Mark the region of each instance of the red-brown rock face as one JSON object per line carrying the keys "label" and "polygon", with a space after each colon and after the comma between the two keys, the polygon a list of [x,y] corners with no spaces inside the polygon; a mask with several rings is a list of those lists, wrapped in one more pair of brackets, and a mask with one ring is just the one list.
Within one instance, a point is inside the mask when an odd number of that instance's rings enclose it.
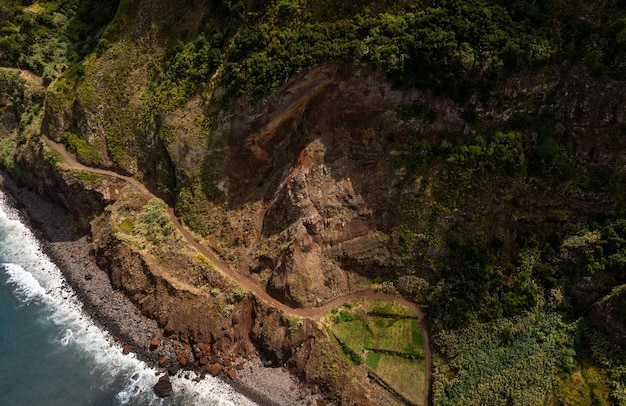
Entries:
{"label": "red-brown rock face", "polygon": [[[250,272],[258,274],[260,281],[272,295],[295,306],[311,307],[363,288],[369,278],[390,275],[402,268],[390,250],[389,232],[398,222],[396,207],[389,203],[397,200],[399,191],[394,184],[396,176],[392,162],[395,152],[392,142],[385,138],[385,130],[408,124],[397,121],[396,110],[400,105],[426,99],[421,93],[395,90],[383,77],[376,75],[358,76],[354,69],[338,66],[315,69],[291,81],[262,108],[254,110],[244,105],[232,126],[230,136],[231,162],[228,174],[229,198],[234,201],[249,199],[245,185],[251,180],[264,184],[261,208],[254,214],[258,217],[256,233],[246,244]],[[428,125],[432,129],[460,130],[463,124],[458,107],[445,99],[429,98],[428,105],[440,117]]]}

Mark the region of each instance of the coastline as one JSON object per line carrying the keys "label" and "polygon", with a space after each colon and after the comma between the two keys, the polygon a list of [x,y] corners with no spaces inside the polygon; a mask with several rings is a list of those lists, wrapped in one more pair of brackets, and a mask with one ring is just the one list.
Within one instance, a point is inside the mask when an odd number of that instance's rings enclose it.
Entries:
{"label": "coastline", "polygon": [[[124,293],[113,289],[107,274],[96,265],[94,259],[90,254],[91,245],[87,235],[78,235],[71,230],[66,220],[66,210],[50,199],[40,195],[25,186],[19,186],[5,171],[0,171],[0,188],[15,205],[24,221],[40,241],[43,250],[60,269],[69,285],[83,304],[84,310],[99,327],[109,332],[121,346],[135,353],[137,357],[163,374],[167,374],[168,370],[158,364],[165,356],[173,360],[176,356],[176,351],[182,344],[163,335],[163,331],[154,320],[142,315],[137,308]],[[235,390],[261,406],[280,405],[314,405],[318,397],[311,394],[310,390],[292,377],[289,372],[281,368],[264,367],[261,359],[257,356],[251,359],[243,360],[237,365],[237,377],[233,380],[220,374],[219,378]],[[154,339],[158,340],[158,346],[150,345]],[[176,373],[186,376],[186,371],[181,371]]]}

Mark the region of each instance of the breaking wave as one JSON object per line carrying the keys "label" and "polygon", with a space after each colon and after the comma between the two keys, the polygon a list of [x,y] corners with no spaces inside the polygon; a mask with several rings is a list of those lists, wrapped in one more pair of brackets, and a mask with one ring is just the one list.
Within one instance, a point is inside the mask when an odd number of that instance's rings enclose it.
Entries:
{"label": "breaking wave", "polygon": [[[96,390],[100,390],[105,398],[97,404],[136,405],[189,405],[194,404],[232,406],[255,404],[221,381],[212,377],[194,382],[194,373],[185,373],[186,377],[171,377],[175,395],[166,399],[157,398],[152,389],[158,379],[158,372],[136,358],[133,354],[123,355],[121,346],[105,331],[101,330],[83,310],[82,305],[64,279],[60,270],[44,253],[37,239],[21,221],[15,210],[7,205],[4,195],[0,192],[0,281],[18,301],[16,312],[24,312],[28,307],[28,318],[34,315],[38,323],[49,326],[50,335],[48,341],[57,349],[58,363],[70,358],[78,358],[85,371]],[[71,404],[73,399],[58,399],[59,404]],[[68,371],[68,379],[82,372]]]}

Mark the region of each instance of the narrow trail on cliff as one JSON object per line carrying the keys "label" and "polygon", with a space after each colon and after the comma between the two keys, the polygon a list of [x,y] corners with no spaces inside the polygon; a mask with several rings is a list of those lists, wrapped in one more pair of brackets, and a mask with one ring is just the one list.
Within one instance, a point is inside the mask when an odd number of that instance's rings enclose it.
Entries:
{"label": "narrow trail on cliff", "polygon": [[[428,331],[424,322],[424,314],[416,304],[403,298],[389,294],[371,291],[363,291],[337,298],[321,306],[309,308],[294,308],[273,298],[263,289],[245,276],[235,271],[212,251],[198,242],[196,240],[190,230],[183,226],[174,212],[174,208],[171,205],[168,209],[168,216],[176,228],[181,234],[187,243],[212,262],[215,269],[242,285],[259,299],[265,302],[270,306],[279,309],[288,314],[304,318],[318,320],[333,308],[341,306],[347,302],[359,300],[377,299],[393,301],[401,304],[412,310],[418,317],[422,326],[422,331],[424,339],[425,355],[425,385],[426,391],[425,404],[429,404],[430,382],[432,360],[431,355]],[[113,171],[85,166],[76,160],[74,156],[66,150],[64,146],[44,136],[47,144],[59,154],[70,169],[83,171],[112,177],[123,180],[150,196],[155,196],[144,184],[131,177],[122,175]]]}

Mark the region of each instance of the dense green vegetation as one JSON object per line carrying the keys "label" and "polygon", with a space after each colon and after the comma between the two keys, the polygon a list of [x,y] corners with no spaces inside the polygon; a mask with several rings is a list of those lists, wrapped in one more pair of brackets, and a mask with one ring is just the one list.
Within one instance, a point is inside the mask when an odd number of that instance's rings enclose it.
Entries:
{"label": "dense green vegetation", "polygon": [[[520,132],[488,132],[482,136],[458,137],[454,146],[441,147],[422,143],[411,147],[419,151],[426,162],[443,164],[446,174],[435,197],[437,205],[431,220],[432,227],[442,227],[442,240],[436,239],[434,234],[417,238],[416,233],[406,226],[398,236],[405,249],[415,254],[440,244],[446,248],[446,255],[439,260],[406,262],[419,268],[425,265],[431,268],[433,284],[428,288],[397,285],[405,292],[411,292],[427,305],[429,317],[435,324],[435,347],[442,357],[433,386],[436,404],[483,403],[544,404],[547,392],[556,398],[580,394],[575,403],[589,398],[592,404],[621,404],[626,376],[622,373],[624,353],[603,334],[618,336],[624,332],[624,298],[622,284],[626,281],[624,199],[622,161],[615,166],[597,165],[578,157],[569,134],[543,130],[555,125],[548,119],[540,119]],[[591,211],[577,207],[576,198],[568,198],[569,205],[537,214],[542,199],[556,199],[592,192],[599,203],[609,196],[606,211],[599,207]],[[619,323],[600,331],[588,322],[587,313],[596,301],[603,312]],[[428,176],[432,165],[413,165],[402,158],[398,164],[409,168],[406,177]],[[539,185],[531,196],[525,193],[531,181]],[[602,361],[602,375],[588,363]],[[499,207],[499,200],[512,200],[513,206]],[[469,220],[459,218],[459,212],[471,213]],[[511,213],[525,219],[518,222],[511,218]],[[411,218],[412,206],[407,206],[407,220]],[[536,224],[534,218],[549,220]]]}
{"label": "dense green vegetation", "polygon": [[49,1],[34,2],[26,1],[9,0],[0,5],[0,65],[18,67],[31,70],[41,76],[49,78],[57,77],[73,63],[77,62],[95,48],[105,26],[115,15],[120,0],[97,1],[93,0]]}
{"label": "dense green vegetation", "polygon": [[[597,54],[584,61],[599,73],[622,74],[626,52],[626,20],[616,18],[604,10],[583,21],[577,17],[577,5],[547,1],[503,3],[484,0],[447,0],[433,3],[390,1],[386,3],[363,1],[348,6],[321,0],[306,2],[295,0],[258,2],[224,2],[214,8],[216,13],[227,13],[232,24],[244,23],[239,30],[224,21],[213,20],[198,37],[187,43],[176,42],[172,47],[167,60],[156,80],[168,93],[179,87],[178,96],[184,98],[208,81],[219,66],[224,67],[219,80],[235,95],[246,94],[259,99],[297,73],[316,65],[331,62],[350,62],[386,72],[400,85],[429,89],[463,100],[477,89],[488,90],[499,80],[512,72],[527,69],[548,61],[578,57],[577,50],[586,47],[597,49]],[[233,20],[233,9],[239,17]]]}
{"label": "dense green vegetation", "polygon": [[508,403],[533,405],[542,404],[546,394],[554,385],[556,373],[570,366],[563,364],[571,353],[572,344],[568,340],[568,328],[557,314],[545,313],[545,314],[507,321],[495,322],[460,330],[453,330],[439,335],[437,345],[450,362],[437,366],[437,378],[433,390],[434,399],[436,404],[450,405],[463,403],[482,404],[504,404]]}
{"label": "dense green vegetation", "polygon": [[174,227],[169,218],[167,212],[168,206],[161,200],[153,197],[146,205],[138,215],[133,228],[133,233],[138,235],[152,244],[157,245],[170,238],[174,231]]}
{"label": "dense green vegetation", "polygon": [[[437,268],[441,276],[450,276],[450,283],[436,288],[433,306],[439,320],[456,326],[476,316],[483,320],[513,315],[532,308],[536,303],[540,288],[553,288],[561,277],[583,274],[587,276],[606,270],[614,275],[623,265],[619,242],[623,219],[609,224],[593,233],[598,234],[593,252],[581,253],[560,246],[564,233],[576,234],[587,222],[597,220],[581,217],[568,224],[552,225],[553,229],[547,230],[532,224],[509,223],[505,225],[520,232],[515,241],[509,241],[489,232],[474,235],[471,230],[472,224],[462,222],[447,228],[444,241],[450,254]],[[476,204],[485,204],[484,195],[497,192],[517,193],[515,188],[525,188],[529,179],[540,179],[546,186],[558,181],[560,193],[570,190],[594,190],[601,193],[608,187],[615,192],[615,202],[623,210],[625,202],[619,191],[626,180],[623,173],[619,173],[610,168],[591,165],[577,159],[568,150],[567,145],[551,144],[555,154],[545,154],[546,143],[540,141],[534,146],[518,132],[506,133],[497,132],[485,137],[477,136],[445,151],[426,147],[429,154],[445,159],[447,174],[437,197],[439,211],[436,217],[449,215],[454,209],[474,209]],[[541,260],[529,266],[528,254],[542,249]],[[473,226],[480,227],[491,223],[491,218],[480,216]],[[542,160],[541,167],[535,163],[544,156],[549,156],[550,160]],[[568,165],[574,168],[566,171],[560,168]],[[497,228],[503,230],[504,224]]]}
{"label": "dense green vegetation", "polygon": [[[40,86],[34,85],[15,69],[0,67],[0,92],[2,101],[0,101],[0,114],[2,123],[0,132],[11,131],[10,136],[0,138],[0,165],[17,178],[21,177],[23,170],[15,160],[15,154],[19,147],[27,143],[30,137],[38,135],[42,115],[41,108],[44,101],[44,91]],[[9,128],[13,123],[16,127],[11,130]]]}
{"label": "dense green vegetation", "polygon": [[441,1],[434,7],[411,2],[361,2],[351,6],[337,5],[324,1],[305,2],[281,0],[254,5],[255,11],[250,10],[243,2],[238,2],[237,7],[246,24],[230,38],[223,36],[234,31],[222,25],[218,31],[203,33],[187,44],[178,42],[173,46],[165,65],[156,81],[166,89],[179,88],[181,98],[207,82],[218,66],[223,66],[221,81],[233,95],[248,94],[256,99],[264,97],[270,89],[278,87],[295,74],[313,66],[329,62],[351,62],[387,72],[402,86],[417,86],[464,98],[477,86],[485,86],[508,72],[544,61],[557,52],[556,45],[547,39],[547,35],[513,19],[505,7],[485,1]]}
{"label": "dense green vegetation", "polygon": [[[626,181],[621,158],[609,164],[581,158],[575,135],[548,114],[533,118],[513,117],[505,129],[479,128],[478,133],[455,137],[452,144],[439,137],[400,145],[397,137],[391,142],[407,151],[395,161],[405,174],[398,184],[411,185],[418,179],[428,179],[435,191],[430,207],[420,198],[406,200],[402,210],[407,223],[398,229],[396,236],[401,258],[421,276],[429,275],[430,287],[413,276],[398,279],[396,285],[403,294],[412,295],[424,304],[433,323],[434,347],[441,357],[436,365],[433,388],[436,404],[482,403],[487,404],[563,404],[554,399],[570,399],[572,404],[622,404],[626,376],[622,373],[624,352],[606,336],[621,337],[625,320],[623,284],[626,279],[624,248],[626,202],[623,187]],[[623,129],[610,129],[597,135],[599,148],[623,148]],[[588,321],[594,302],[613,323],[600,328]],[[409,225],[423,220],[423,213],[428,210],[431,214],[428,235]],[[423,253],[444,246],[446,254],[440,258],[425,257]],[[418,108],[414,114],[424,116]]]}

